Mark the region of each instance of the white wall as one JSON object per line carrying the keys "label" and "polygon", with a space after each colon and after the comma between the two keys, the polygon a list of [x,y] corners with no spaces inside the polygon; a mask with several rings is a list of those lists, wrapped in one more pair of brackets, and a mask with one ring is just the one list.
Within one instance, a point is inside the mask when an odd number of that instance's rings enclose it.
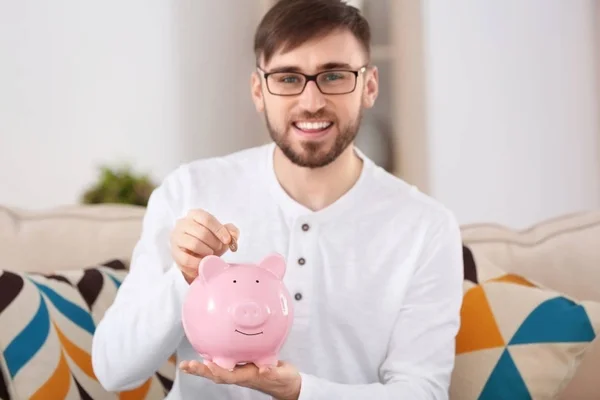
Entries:
{"label": "white wall", "polygon": [[0,204],[31,208],[42,208],[77,202],[82,192],[96,177],[96,166],[101,163],[131,163],[136,170],[150,173],[157,181],[180,163],[196,158],[225,153],[256,143],[263,135],[257,131],[261,126],[251,104],[248,79],[252,66],[252,32],[261,12],[252,2],[226,1],[178,1],[149,2],[140,0],[87,2],[64,0],[46,1],[0,1]]}
{"label": "white wall", "polygon": [[600,134],[596,50],[600,49],[600,40],[596,35],[594,14],[599,2],[592,0],[523,0],[481,1],[457,0],[451,2],[429,1],[425,3],[425,37],[429,176],[429,192],[452,208],[462,222],[494,221],[520,227],[563,213],[600,207]]}
{"label": "white wall", "polygon": [[182,156],[187,160],[230,152],[263,143],[268,138],[261,115],[257,114],[252,101],[250,89],[250,75],[256,64],[253,51],[253,36],[257,25],[264,11],[259,1],[222,0],[218,1],[171,0],[175,5],[175,15],[177,35],[176,46],[176,58],[179,62],[178,72],[178,82],[181,88],[179,108],[180,127],[184,135]]}
{"label": "white wall", "polygon": [[[252,35],[262,11],[257,2],[176,0],[164,2],[126,1],[79,2],[74,0],[57,0],[50,3],[27,0],[0,3],[0,204],[37,208],[76,202],[84,188],[96,178],[95,165],[105,162],[131,162],[137,170],[150,173],[158,180],[183,161],[237,150],[264,141],[263,124],[250,103],[248,75],[252,67]],[[598,7],[598,0],[511,0],[495,1],[424,1],[425,32],[426,110],[429,192],[455,210],[461,222],[494,221],[521,226],[565,212],[600,206],[600,134],[596,76],[600,68],[594,61],[594,49],[600,49],[600,40],[594,41],[594,6]]]}

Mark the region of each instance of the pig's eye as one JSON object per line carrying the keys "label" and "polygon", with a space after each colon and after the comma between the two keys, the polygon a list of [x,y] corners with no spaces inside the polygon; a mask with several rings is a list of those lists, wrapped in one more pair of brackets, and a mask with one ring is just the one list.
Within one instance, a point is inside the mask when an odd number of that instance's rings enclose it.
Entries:
{"label": "pig's eye", "polygon": [[256,283],[259,283],[259,280],[256,280]]}
{"label": "pig's eye", "polygon": [[236,283],[236,280],[233,280],[233,283]]}

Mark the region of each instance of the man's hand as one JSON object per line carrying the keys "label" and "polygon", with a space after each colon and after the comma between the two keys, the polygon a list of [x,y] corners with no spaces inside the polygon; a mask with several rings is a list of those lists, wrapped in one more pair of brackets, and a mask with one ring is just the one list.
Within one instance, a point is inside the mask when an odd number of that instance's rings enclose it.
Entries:
{"label": "man's hand", "polygon": [[218,384],[233,384],[253,389],[269,395],[278,400],[297,400],[300,394],[301,382],[301,377],[298,371],[295,367],[288,363],[280,361],[276,367],[264,368],[265,367],[258,368],[253,364],[248,364],[240,366],[236,366],[233,371],[228,371],[211,362],[207,362],[206,365],[197,361],[184,361],[179,364],[182,371],[209,379]]}
{"label": "man's hand", "polygon": [[232,241],[237,242],[239,235],[239,231],[233,224],[221,224],[214,216],[203,210],[199,209],[190,211],[187,216],[178,220],[171,235],[171,250],[173,258],[181,270],[188,283],[190,283],[198,276],[198,267],[201,259],[209,255],[215,255],[220,256],[226,252]]}

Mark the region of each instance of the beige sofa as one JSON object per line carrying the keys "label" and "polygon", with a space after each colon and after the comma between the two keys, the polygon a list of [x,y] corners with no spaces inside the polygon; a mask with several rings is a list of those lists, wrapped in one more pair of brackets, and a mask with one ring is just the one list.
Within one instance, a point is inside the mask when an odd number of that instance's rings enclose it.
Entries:
{"label": "beige sofa", "polygon": [[[139,235],[144,209],[139,207],[111,205],[95,206],[68,206],[46,211],[26,211],[0,207],[0,269],[43,272],[80,268],[116,258],[128,260],[133,246]],[[524,231],[514,231],[492,223],[463,226],[464,241],[479,255],[484,254],[502,268],[520,274],[576,298],[600,301],[600,211],[565,216],[544,222]],[[600,367],[600,340],[596,340],[561,398],[571,400],[600,399],[600,379],[597,371]]]}

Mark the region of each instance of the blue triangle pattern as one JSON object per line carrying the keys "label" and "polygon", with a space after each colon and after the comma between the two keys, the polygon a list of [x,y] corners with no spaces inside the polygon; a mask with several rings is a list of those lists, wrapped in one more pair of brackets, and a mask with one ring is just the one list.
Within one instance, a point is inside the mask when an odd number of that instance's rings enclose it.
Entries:
{"label": "blue triangle pattern", "polygon": [[494,369],[490,375],[478,399],[479,400],[528,400],[532,399],[528,389],[521,375],[508,350],[509,349],[505,349]]}
{"label": "blue triangle pattern", "polygon": [[508,345],[540,343],[590,342],[593,341],[596,335],[584,307],[564,297],[560,296],[545,301],[533,310],[519,328]]}

